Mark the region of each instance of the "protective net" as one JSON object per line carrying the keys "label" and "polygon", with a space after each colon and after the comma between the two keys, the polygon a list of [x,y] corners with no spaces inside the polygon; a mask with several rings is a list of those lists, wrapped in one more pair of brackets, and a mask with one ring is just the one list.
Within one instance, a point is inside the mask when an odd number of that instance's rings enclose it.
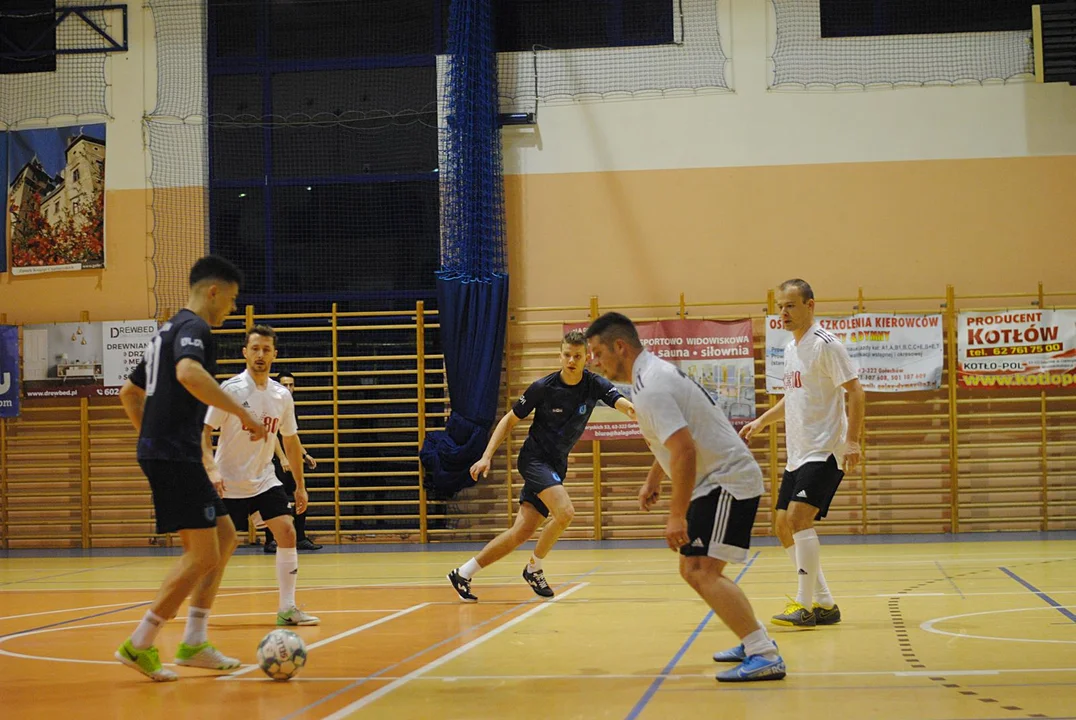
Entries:
{"label": "protective net", "polygon": [[155,274],[153,289],[159,319],[167,318],[185,304],[188,292],[187,277],[191,264],[208,251],[206,190],[208,175],[207,171],[205,58],[206,21],[204,0],[148,0],[154,23],[157,59],[157,92],[154,110],[144,118],[150,160],[149,183],[151,187],[152,258]]}
{"label": "protective net", "polygon": [[[1033,56],[1029,30],[928,34],[904,34],[846,37],[823,37],[819,0],[772,0],[775,15],[776,43],[771,59],[773,72],[770,87],[785,89],[884,86],[980,83],[1028,78],[1033,71]],[[942,12],[932,3],[922,2],[921,12],[926,14]],[[880,31],[897,32],[906,26],[895,23],[881,26]],[[862,32],[871,22],[856,23],[854,17],[849,21],[854,31]]]}
{"label": "protective net", "polygon": [[[58,116],[73,117],[77,121],[106,119],[108,112],[106,101],[108,86],[105,69],[107,54],[101,53],[55,55],[55,72],[0,73],[0,127],[5,128],[27,122],[42,123]],[[106,40],[86,23],[75,17],[67,17],[56,29],[56,47],[60,49],[85,48],[105,48],[109,46]],[[85,16],[111,35],[119,29],[117,11],[87,9]],[[21,22],[29,14],[15,9],[16,3],[0,3],[0,24]],[[106,4],[107,0],[56,0],[56,10],[74,6],[98,6]],[[11,59],[6,64],[17,67],[21,60]],[[55,14],[50,9],[44,19]]]}
{"label": "protective net", "polygon": [[546,0],[513,0],[503,3],[515,9],[513,20],[521,29],[510,36],[517,46],[505,52],[504,10],[500,14],[498,68],[501,109],[506,112],[533,109],[536,95],[540,102],[550,103],[715,91],[731,89],[726,74],[727,58],[722,49],[718,16],[718,3],[711,0],[679,0],[659,3],[635,1],[621,3],[550,2]]}

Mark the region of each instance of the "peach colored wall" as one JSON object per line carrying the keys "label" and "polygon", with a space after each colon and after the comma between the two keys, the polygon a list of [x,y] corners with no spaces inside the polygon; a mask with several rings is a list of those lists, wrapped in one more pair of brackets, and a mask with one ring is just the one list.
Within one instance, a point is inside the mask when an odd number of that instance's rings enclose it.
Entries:
{"label": "peach colored wall", "polygon": [[1076,203],[1071,200],[1076,183],[1076,156],[987,159],[511,175],[505,181],[513,306],[585,305],[590,295],[599,295],[601,303],[675,303],[682,290],[691,302],[764,299],[768,288],[790,276],[802,276],[812,283],[820,297],[853,296],[861,285],[872,296],[944,295],[946,284],[955,284],[958,293],[1033,292],[1041,279],[1049,292],[1076,290],[1070,262],[1076,229]]}
{"label": "peach colored wall", "polygon": [[81,311],[88,311],[91,321],[147,318],[153,316],[152,279],[152,266],[147,263],[147,199],[145,189],[105,191],[105,269],[17,277],[9,273],[0,274],[0,313],[5,313],[8,323],[40,323],[78,320]]}

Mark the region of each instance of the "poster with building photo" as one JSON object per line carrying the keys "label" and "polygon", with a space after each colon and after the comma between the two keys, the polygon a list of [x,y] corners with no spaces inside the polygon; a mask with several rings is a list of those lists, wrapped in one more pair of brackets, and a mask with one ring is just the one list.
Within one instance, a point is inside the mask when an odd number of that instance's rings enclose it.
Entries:
{"label": "poster with building photo", "polygon": [[10,249],[10,271],[16,275],[104,268],[104,222],[105,124],[92,124],[58,128],[8,131],[8,202]]}

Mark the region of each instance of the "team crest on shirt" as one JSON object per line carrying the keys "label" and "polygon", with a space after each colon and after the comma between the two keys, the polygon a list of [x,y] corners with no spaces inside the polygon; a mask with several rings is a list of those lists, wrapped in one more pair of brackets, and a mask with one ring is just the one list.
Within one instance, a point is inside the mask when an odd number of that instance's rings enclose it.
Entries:
{"label": "team crest on shirt", "polygon": [[209,504],[204,507],[204,516],[207,521],[212,522],[216,521],[216,508],[214,504]]}
{"label": "team crest on shirt", "polygon": [[585,403],[581,405],[580,405],[578,409],[578,414],[583,415],[586,413],[587,407]]}

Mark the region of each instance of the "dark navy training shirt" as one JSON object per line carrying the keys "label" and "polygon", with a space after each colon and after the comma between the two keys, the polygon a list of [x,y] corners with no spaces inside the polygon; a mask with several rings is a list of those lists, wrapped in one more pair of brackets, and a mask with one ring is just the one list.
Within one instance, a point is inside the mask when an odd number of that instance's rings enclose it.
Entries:
{"label": "dark navy training shirt", "polygon": [[568,455],[581,436],[597,402],[602,401],[612,408],[622,396],[608,379],[584,369],[581,381],[575,385],[567,385],[561,379],[559,371],[535,381],[516,402],[512,409],[519,419],[525,418],[534,410],[535,417],[520,454],[529,453],[537,456],[559,468],[566,466]]}
{"label": "dark navy training shirt", "polygon": [[145,409],[137,449],[137,459],[142,460],[168,460],[200,463],[202,459],[201,439],[207,408],[191,394],[176,378],[176,364],[186,356],[197,361],[213,376],[216,371],[215,346],[208,323],[192,311],[184,308],[163,325],[147,346],[142,360],[129,377],[131,382],[146,391]]}

